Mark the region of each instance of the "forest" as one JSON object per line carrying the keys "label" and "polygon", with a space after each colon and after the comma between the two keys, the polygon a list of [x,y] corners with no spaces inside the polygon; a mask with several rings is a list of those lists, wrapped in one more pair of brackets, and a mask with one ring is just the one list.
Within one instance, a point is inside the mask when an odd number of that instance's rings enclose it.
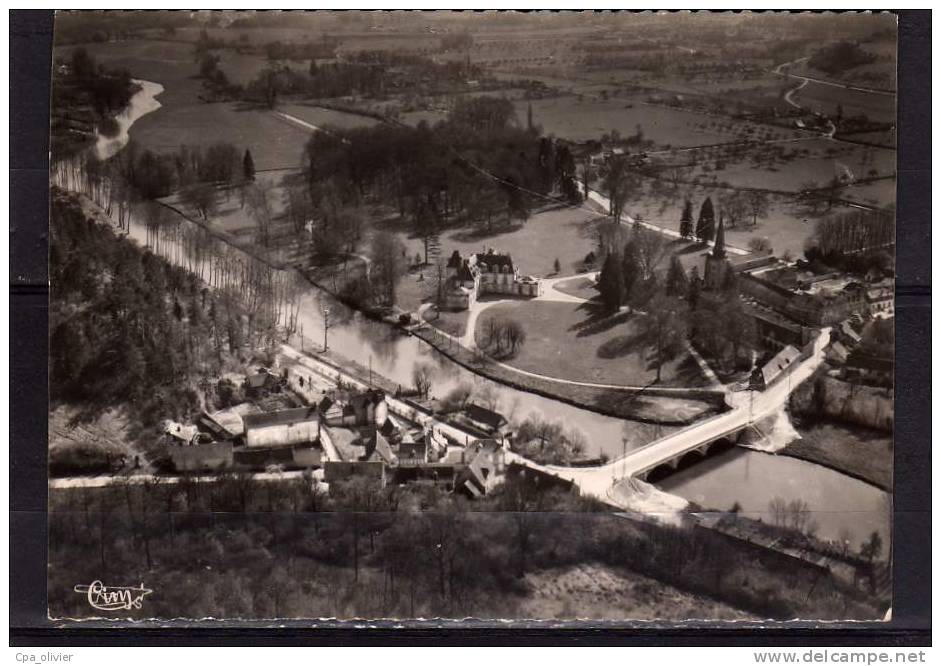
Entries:
{"label": "forest", "polygon": [[[278,318],[284,321],[287,303],[277,296],[273,272],[263,264],[236,257],[217,256],[200,278],[197,272],[180,267],[118,235],[111,228],[86,218],[77,198],[53,189],[50,224],[50,403],[79,407],[79,419],[91,419],[112,407],[134,412],[131,421],[139,426],[138,437],[153,440],[156,424],[167,418],[185,420],[198,414],[221,371],[230,364],[243,365],[255,348],[270,348],[279,338]],[[209,289],[209,275],[217,289]]]}
{"label": "forest", "polygon": [[[83,600],[71,591],[75,581],[118,576],[142,581],[155,591],[138,617],[181,617],[516,617],[515,609],[530,591],[526,574],[588,563],[639,574],[687,592],[723,602],[763,618],[820,617],[873,618],[876,600],[824,572],[767,550],[747,548],[712,531],[642,523],[595,511],[594,503],[562,490],[546,491],[512,479],[488,498],[470,504],[433,486],[390,487],[380,491],[360,480],[335,485],[326,497],[303,479],[273,483],[256,482],[248,475],[231,475],[209,483],[187,478],[178,484],[117,485],[111,488],[55,491],[50,512],[50,608],[53,615],[80,616],[88,612]],[[630,617],[631,599],[624,598],[624,617]]]}
{"label": "forest", "polygon": [[52,152],[59,156],[77,152],[86,146],[96,131],[106,136],[113,134],[115,127],[114,115],[124,109],[138,88],[127,70],[112,70],[98,64],[85,48],[79,47],[72,51],[69,60],[58,63],[52,88],[51,113],[51,134]]}
{"label": "forest", "polygon": [[428,249],[448,226],[469,224],[477,226],[482,234],[491,233],[494,228],[528,216],[535,202],[559,192],[559,200],[579,201],[580,195],[575,180],[575,162],[567,146],[540,135],[537,128],[516,126],[513,102],[502,98],[480,97],[460,102],[446,120],[431,127],[421,122],[417,127],[381,126],[313,134],[307,145],[307,181],[310,200],[348,206],[368,200],[389,202],[408,223],[414,236],[423,240],[426,264],[429,260]]}

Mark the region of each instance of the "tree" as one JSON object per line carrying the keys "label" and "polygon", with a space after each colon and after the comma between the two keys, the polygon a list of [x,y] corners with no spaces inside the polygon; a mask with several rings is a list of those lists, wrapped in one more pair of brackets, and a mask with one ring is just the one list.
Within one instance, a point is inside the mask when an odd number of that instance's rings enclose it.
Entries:
{"label": "tree", "polygon": [[750,251],[756,253],[768,253],[772,251],[771,243],[767,237],[754,237],[749,240],[748,245]]}
{"label": "tree", "polygon": [[747,209],[753,220],[753,226],[756,226],[758,218],[766,216],[768,213],[770,204],[768,195],[764,192],[755,190],[750,190],[745,195],[745,200]]}
{"label": "tree", "polygon": [[555,258],[554,262],[553,263],[553,270],[555,274],[557,274],[561,272],[561,264],[558,258]]}
{"label": "tree", "polygon": [[715,213],[713,204],[711,197],[707,197],[701,207],[699,216],[696,227],[696,237],[701,242],[708,242],[712,241],[715,231]]}
{"label": "tree", "polygon": [[689,282],[679,256],[673,255],[671,259],[667,275],[665,289],[666,295],[676,298],[681,298],[685,297],[689,290]]}
{"label": "tree", "polygon": [[683,211],[680,222],[680,235],[684,238],[693,238],[694,234],[693,219],[692,203],[689,199],[685,199]]}
{"label": "tree", "polygon": [[610,203],[610,214],[616,221],[620,221],[625,203],[633,195],[637,188],[637,182],[629,171],[626,156],[613,156],[606,162],[603,173],[603,186],[608,195]]}
{"label": "tree", "polygon": [[640,269],[640,277],[644,280],[648,280],[655,275],[667,251],[667,246],[664,236],[658,232],[642,228],[638,226],[633,230],[631,242],[635,248],[636,260]]}
{"label": "tree", "polygon": [[250,150],[246,149],[243,159],[243,175],[246,181],[254,181],[256,172],[254,162]]}
{"label": "tree", "polygon": [[370,273],[370,278],[375,284],[382,303],[388,306],[394,306],[396,301],[396,289],[399,282],[406,271],[406,254],[404,246],[396,236],[387,232],[379,232],[374,235],[371,244],[370,256],[372,267]]}
{"label": "tree", "polygon": [[432,384],[431,377],[432,379],[433,367],[426,363],[418,363],[413,367],[412,374],[413,385],[416,391],[421,398],[427,398]]}
{"label": "tree", "polygon": [[717,310],[718,317],[722,325],[721,329],[724,340],[731,352],[732,369],[735,368],[742,350],[754,349],[757,341],[757,332],[754,318],[747,313],[740,298],[733,294],[727,294],[721,297],[722,304]]}
{"label": "tree", "polygon": [[637,292],[644,279],[644,274],[639,255],[638,245],[636,241],[638,235],[632,234],[631,238],[624,246],[620,258],[622,285],[623,283],[623,294],[622,303],[633,303],[636,299]]}
{"label": "tree", "polygon": [[217,193],[215,189],[212,185],[203,183],[195,185],[181,190],[180,195],[181,201],[189,207],[196,211],[204,220],[208,220],[215,212],[217,208]]}
{"label": "tree", "polygon": [[614,253],[608,253],[599,276],[598,286],[602,302],[608,310],[617,311],[625,301],[624,281],[622,272],[621,257]]}
{"label": "tree", "polygon": [[882,549],[882,539],[878,532],[873,531],[867,540],[861,545],[860,552],[861,556],[871,563],[881,555]]}
{"label": "tree", "polygon": [[259,183],[253,183],[248,186],[246,192],[246,199],[251,217],[255,220],[258,227],[258,237],[263,246],[268,247],[270,239],[270,229],[273,217],[271,197],[272,191],[272,184],[261,180]]}
{"label": "tree", "polygon": [[653,346],[657,349],[656,362],[656,383],[661,382],[661,369],[666,356],[675,352],[686,336],[686,329],[684,313],[684,305],[680,299],[658,293],[651,299],[648,306],[648,313],[641,321],[644,337],[648,344]]}
{"label": "tree", "polygon": [[525,342],[526,336],[525,330],[519,322],[513,319],[507,319],[504,325],[504,336],[507,342],[510,355],[514,355]]}
{"label": "tree", "polygon": [[725,218],[731,227],[736,227],[738,223],[747,213],[747,203],[739,192],[733,192],[722,198],[720,205]]}
{"label": "tree", "polygon": [[699,300],[702,288],[702,283],[697,266],[693,266],[689,277],[688,288],[686,299],[689,304],[690,308],[695,309],[698,305]]}

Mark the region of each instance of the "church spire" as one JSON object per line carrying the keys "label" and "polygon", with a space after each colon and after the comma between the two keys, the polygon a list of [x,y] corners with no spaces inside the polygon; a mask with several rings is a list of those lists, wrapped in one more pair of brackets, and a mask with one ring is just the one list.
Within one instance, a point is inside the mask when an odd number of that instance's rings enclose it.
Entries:
{"label": "church spire", "polygon": [[720,210],[719,224],[716,233],[713,251],[713,257],[720,259],[725,258],[726,253],[725,251],[724,228],[724,218],[722,213]]}

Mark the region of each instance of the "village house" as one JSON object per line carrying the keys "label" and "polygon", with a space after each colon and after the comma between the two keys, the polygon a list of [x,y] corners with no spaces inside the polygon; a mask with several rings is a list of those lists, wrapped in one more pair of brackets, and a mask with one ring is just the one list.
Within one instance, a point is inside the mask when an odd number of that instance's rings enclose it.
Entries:
{"label": "village house", "polygon": [[892,386],[894,379],[894,359],[890,358],[867,355],[858,350],[849,354],[845,366],[848,374],[866,384],[880,386]]}
{"label": "village house", "polygon": [[301,407],[272,412],[244,415],[243,420],[245,431],[245,445],[250,448],[267,448],[291,446],[301,444],[311,444],[320,440],[321,419],[316,407]]}
{"label": "village house", "polygon": [[496,294],[525,297],[535,297],[540,295],[542,287],[540,279],[529,276],[520,276],[519,271],[509,254],[498,254],[491,248],[485,253],[473,254],[464,259],[457,250],[453,252],[446,265],[446,285],[444,297],[444,306],[450,309],[460,310],[467,309],[481,297],[490,294]]}
{"label": "village house", "polygon": [[455,491],[464,493],[473,498],[484,496],[505,479],[505,448],[498,442],[491,439],[475,441],[465,449],[462,457],[466,466],[459,471],[455,484]]}
{"label": "village house", "polygon": [[473,428],[483,433],[488,437],[502,437],[508,434],[507,428],[509,424],[507,419],[501,414],[474,403],[470,403],[455,415],[455,419],[462,424]]}
{"label": "village house", "polygon": [[894,288],[890,279],[881,283],[872,286],[867,289],[865,295],[869,314],[874,317],[883,318],[887,318],[894,317]]}
{"label": "village house", "polygon": [[336,409],[332,404],[327,411],[326,422],[327,426],[346,427],[356,427],[381,424],[387,419],[388,409],[385,400],[385,394],[380,390],[372,389],[367,391],[353,395],[344,400],[338,399]]}
{"label": "village house", "polygon": [[800,360],[800,351],[795,347],[788,345],[781,350],[770,360],[760,368],[756,368],[751,379],[751,388],[754,390],[764,391],[776,381],[784,377],[791,367]]}
{"label": "village house", "polygon": [[265,394],[267,391],[279,389],[281,381],[279,377],[271,372],[266,368],[260,368],[258,372],[247,376],[244,382],[243,387],[248,397],[257,397]]}

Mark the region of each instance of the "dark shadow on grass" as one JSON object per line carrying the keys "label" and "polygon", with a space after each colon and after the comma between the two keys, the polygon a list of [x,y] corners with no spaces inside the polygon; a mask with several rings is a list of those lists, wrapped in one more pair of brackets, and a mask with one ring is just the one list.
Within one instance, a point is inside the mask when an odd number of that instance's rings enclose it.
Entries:
{"label": "dark shadow on grass", "polygon": [[688,353],[686,356],[677,366],[674,370],[671,382],[680,386],[693,387],[705,385],[705,380],[702,370],[693,358]]}
{"label": "dark shadow on grass", "polygon": [[612,313],[602,305],[594,302],[586,302],[577,306],[577,310],[587,313],[587,319],[570,327],[570,330],[576,332],[577,337],[584,337],[604,332],[631,319],[635,314],[631,312],[622,312]]}
{"label": "dark shadow on grass", "polygon": [[702,242],[692,242],[685,246],[674,251],[674,254],[680,255],[693,254],[709,249],[710,246],[706,243]]}
{"label": "dark shadow on grass", "polygon": [[515,233],[523,228],[523,223],[494,225],[489,232],[486,228],[474,227],[453,234],[452,239],[459,242],[467,242],[478,241],[503,235]]}
{"label": "dark shadow on grass", "polygon": [[596,354],[599,358],[608,359],[620,358],[634,354],[645,354],[643,358],[646,358],[646,347],[643,334],[638,332],[618,336],[607,341],[598,347]]}

